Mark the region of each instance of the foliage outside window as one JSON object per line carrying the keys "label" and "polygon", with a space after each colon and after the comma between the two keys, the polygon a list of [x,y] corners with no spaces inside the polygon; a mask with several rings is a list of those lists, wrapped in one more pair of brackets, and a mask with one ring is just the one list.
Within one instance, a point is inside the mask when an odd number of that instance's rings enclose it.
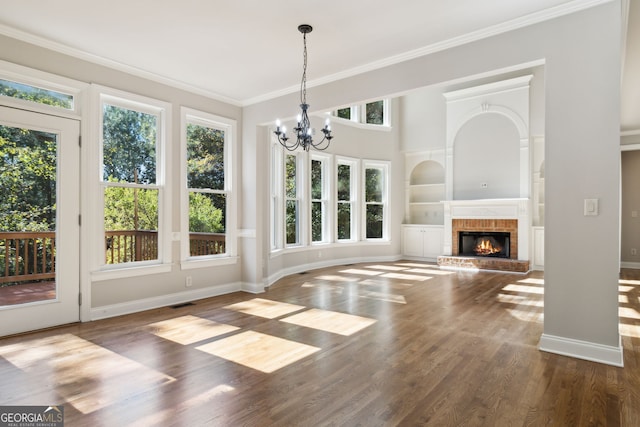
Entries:
{"label": "foliage outside window", "polygon": [[30,101],[35,103],[47,105],[68,110],[74,110],[74,99],[73,95],[66,94],[59,92],[7,80],[0,79],[0,95],[18,99]]}
{"label": "foliage outside window", "polygon": [[300,238],[300,198],[299,196],[300,190],[298,170],[298,155],[294,154],[287,154],[285,158],[285,241],[286,245],[298,245],[301,243]]}
{"label": "foliage outside window", "polygon": [[357,122],[363,124],[379,126],[384,126],[389,124],[389,117],[387,117],[388,106],[389,100],[384,99],[364,104],[347,107],[336,110],[332,113],[335,117],[346,120]]}
{"label": "foliage outside window", "polygon": [[338,161],[337,168],[337,240],[352,240],[355,236],[353,232],[354,226],[354,210],[355,192],[354,185],[355,185],[354,174],[355,164],[348,162]]}
{"label": "foliage outside window", "polygon": [[116,264],[159,259],[158,243],[160,186],[158,185],[157,168],[159,114],[142,111],[121,105],[103,103],[102,118],[102,168],[103,174],[102,178],[104,203],[104,220],[106,259],[106,264]]}
{"label": "foliage outside window", "polygon": [[311,161],[311,222],[312,242],[324,242],[328,241],[327,225],[329,220],[328,215],[328,182],[326,174],[328,158],[314,155]]}
{"label": "foliage outside window", "polygon": [[217,255],[226,253],[226,216],[228,199],[225,184],[225,167],[224,163],[226,134],[225,130],[209,124],[195,123],[187,123],[186,129],[187,153],[187,183],[189,199],[189,250],[190,256],[198,256]]}
{"label": "foliage outside window", "polygon": [[385,103],[384,100],[380,100],[371,103],[367,103],[365,107],[365,113],[366,117],[364,122],[368,124],[382,125],[385,123],[384,112]]}
{"label": "foliage outside window", "polygon": [[[0,126],[0,201],[0,234],[9,233],[26,232],[37,233],[38,238],[28,239],[23,241],[15,240],[11,237],[0,238],[0,273],[0,277],[21,276],[54,272],[55,256],[57,154],[57,135],[39,131],[6,126]],[[1,286],[16,284],[17,282],[2,281]],[[24,254],[31,254],[31,257],[24,257]]]}
{"label": "foliage outside window", "polygon": [[351,120],[352,116],[351,112],[352,108],[351,107],[347,107],[347,108],[338,109],[336,112],[336,116],[343,119],[350,120]]}
{"label": "foliage outside window", "polygon": [[282,248],[282,220],[283,178],[283,168],[282,164],[283,160],[281,147],[279,143],[274,143],[271,147],[271,199],[271,250]]}
{"label": "foliage outside window", "polygon": [[367,239],[381,239],[385,237],[385,208],[387,196],[386,191],[387,168],[384,166],[365,166],[365,230]]}

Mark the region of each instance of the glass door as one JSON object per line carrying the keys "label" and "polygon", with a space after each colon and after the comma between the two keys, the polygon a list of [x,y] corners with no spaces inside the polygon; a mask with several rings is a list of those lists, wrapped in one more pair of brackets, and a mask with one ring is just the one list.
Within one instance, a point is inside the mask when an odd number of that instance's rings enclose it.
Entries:
{"label": "glass door", "polygon": [[79,121],[0,106],[0,336],[34,330],[79,321]]}

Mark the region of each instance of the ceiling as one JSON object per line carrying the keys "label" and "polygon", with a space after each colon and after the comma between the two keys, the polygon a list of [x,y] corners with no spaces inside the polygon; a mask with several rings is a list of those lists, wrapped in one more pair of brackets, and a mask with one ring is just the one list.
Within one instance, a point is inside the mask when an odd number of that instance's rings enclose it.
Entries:
{"label": "ceiling", "polygon": [[[585,8],[607,0],[401,0],[394,2],[386,0],[269,0],[226,1],[222,0],[113,0],[101,2],[82,0],[1,0],[0,33],[82,58],[182,87],[239,105],[246,105],[298,90],[302,70],[302,36],[297,29],[298,24],[311,24],[315,30],[307,36],[308,54],[308,86],[318,84],[377,68],[475,39]],[[625,75],[640,76],[639,26],[630,27],[628,59],[625,63]],[[636,96],[622,102],[623,107],[632,109],[633,113],[623,114],[623,129],[633,121],[640,130],[640,97]],[[636,5],[629,17],[640,22],[638,2],[623,0]],[[640,87],[623,84],[623,92]]]}

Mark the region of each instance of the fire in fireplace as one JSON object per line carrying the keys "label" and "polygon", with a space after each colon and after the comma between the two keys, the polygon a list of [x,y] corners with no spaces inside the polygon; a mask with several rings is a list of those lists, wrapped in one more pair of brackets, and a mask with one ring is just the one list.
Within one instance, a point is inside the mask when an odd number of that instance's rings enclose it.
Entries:
{"label": "fire in fireplace", "polygon": [[461,231],[459,234],[459,255],[468,256],[494,257],[509,258],[510,254],[510,233],[506,232],[475,232]]}

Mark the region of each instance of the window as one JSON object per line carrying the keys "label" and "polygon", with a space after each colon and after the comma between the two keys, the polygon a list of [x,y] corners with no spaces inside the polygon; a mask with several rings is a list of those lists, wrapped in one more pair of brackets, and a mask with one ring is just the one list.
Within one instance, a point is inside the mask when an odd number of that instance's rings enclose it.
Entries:
{"label": "window", "polygon": [[329,241],[328,233],[329,215],[328,204],[329,206],[328,176],[327,171],[330,158],[316,153],[313,153],[311,161],[311,232],[312,242],[316,243]]}
{"label": "window", "polygon": [[387,192],[388,170],[388,163],[381,163],[365,162],[364,168],[365,172],[364,176],[365,202],[365,235],[367,239],[383,239],[387,237],[387,226],[388,220],[386,216],[387,208]]}
{"label": "window", "polygon": [[0,95],[33,102],[67,110],[74,110],[74,96],[69,94],[25,84],[7,80],[0,79]]}
{"label": "window", "polygon": [[165,117],[168,106],[148,104],[103,94],[101,98],[101,144],[102,174],[101,178],[103,209],[104,243],[105,253],[104,264],[119,264],[139,262],[162,261],[164,256],[162,243],[166,241],[168,213],[163,204],[167,197],[164,181],[166,166],[163,162],[164,154]]}
{"label": "window", "polygon": [[300,180],[301,172],[300,163],[301,154],[296,153],[285,155],[284,169],[285,201],[285,244],[288,246],[296,246],[302,244],[301,239],[300,225],[302,221],[301,212],[302,186]]}
{"label": "window", "polygon": [[183,214],[189,221],[183,221],[183,230],[188,230],[188,239],[184,238],[183,253],[191,257],[206,257],[230,254],[229,228],[231,199],[230,194],[231,183],[230,164],[231,141],[233,132],[233,122],[219,117],[189,109],[182,108],[183,139],[186,150],[185,166],[187,201]]}
{"label": "window", "polygon": [[356,212],[355,205],[356,200],[355,196],[356,192],[357,161],[340,158],[337,161],[336,183],[337,187],[337,212],[336,216],[337,226],[337,241],[349,241],[357,239],[356,226]]}
{"label": "window", "polygon": [[283,247],[282,241],[283,231],[282,221],[283,215],[283,171],[283,159],[281,146],[277,143],[273,143],[271,147],[271,184],[270,182],[271,191],[271,249],[275,250]]}
{"label": "window", "polygon": [[365,107],[365,123],[369,124],[380,125],[385,124],[385,113],[384,115],[385,108],[385,104],[384,100],[381,100],[370,103],[367,103]]}
{"label": "window", "polygon": [[390,126],[389,114],[389,99],[383,99],[360,105],[355,105],[343,108],[333,111],[332,115],[339,119],[343,119],[352,122],[359,123],[363,125],[383,126],[388,127]]}

